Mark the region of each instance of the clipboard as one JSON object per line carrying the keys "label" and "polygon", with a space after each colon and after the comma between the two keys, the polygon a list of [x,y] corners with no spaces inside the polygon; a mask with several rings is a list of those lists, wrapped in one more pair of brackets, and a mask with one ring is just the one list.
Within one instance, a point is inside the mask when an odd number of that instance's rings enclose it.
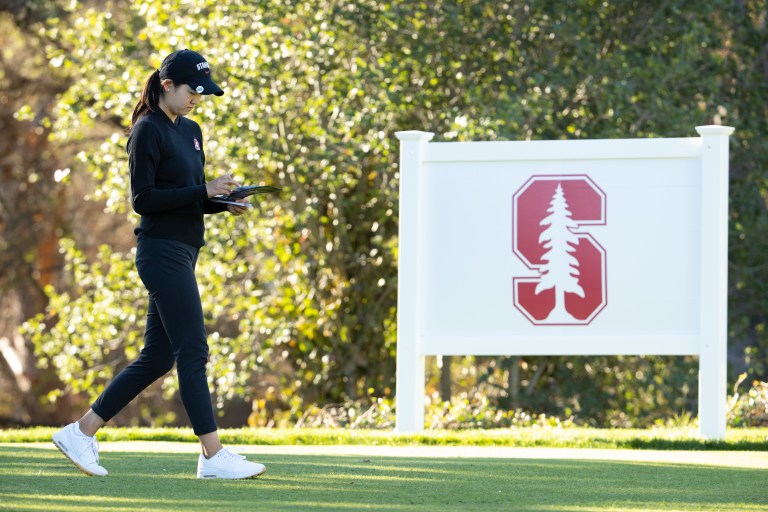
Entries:
{"label": "clipboard", "polygon": [[251,207],[254,206],[250,204],[237,202],[235,199],[241,199],[252,195],[261,194],[275,194],[281,191],[281,188],[268,185],[264,186],[250,185],[238,187],[227,196],[223,195],[215,196],[209,199],[214,202],[226,204],[231,204],[242,207]]}

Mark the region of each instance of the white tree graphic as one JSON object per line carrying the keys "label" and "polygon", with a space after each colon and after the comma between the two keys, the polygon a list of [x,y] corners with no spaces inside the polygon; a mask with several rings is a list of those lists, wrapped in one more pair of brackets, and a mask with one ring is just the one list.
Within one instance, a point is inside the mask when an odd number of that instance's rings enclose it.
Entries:
{"label": "white tree graphic", "polygon": [[574,317],[566,311],[564,297],[566,292],[574,293],[583,298],[584,292],[578,281],[579,269],[579,262],[571,253],[575,252],[575,247],[579,242],[578,237],[572,230],[579,226],[572,218],[562,187],[559,182],[547,212],[550,214],[539,223],[543,226],[549,226],[540,234],[539,242],[546,251],[541,260],[546,262],[540,269],[540,282],[536,285],[535,294],[554,288],[555,292],[555,306],[545,321],[556,323],[575,321]]}

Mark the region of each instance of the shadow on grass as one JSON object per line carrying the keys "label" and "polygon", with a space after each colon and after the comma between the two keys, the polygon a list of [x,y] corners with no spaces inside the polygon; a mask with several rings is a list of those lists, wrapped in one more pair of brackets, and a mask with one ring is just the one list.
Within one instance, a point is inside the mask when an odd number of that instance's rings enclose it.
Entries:
{"label": "shadow on grass", "polygon": [[636,438],[625,441],[613,441],[612,443],[615,447],[628,449],[681,450],[722,451],[768,451],[768,442],[764,441],[750,441],[746,440],[736,441],[700,440],[696,439],[684,440],[655,438],[647,439]]}
{"label": "shadow on grass", "polygon": [[63,511],[123,510],[189,511],[216,510],[300,511],[307,510],[386,510],[390,511],[461,510],[529,510],[533,511],[608,510],[690,510],[745,511],[768,510],[768,492],[764,470],[669,464],[567,460],[509,459],[437,459],[390,457],[320,456],[248,456],[267,464],[268,472],[258,479],[231,481],[196,480],[196,455],[141,452],[104,452],[101,463],[112,473],[107,477],[85,477],[56,450],[21,445],[0,447],[0,509]]}

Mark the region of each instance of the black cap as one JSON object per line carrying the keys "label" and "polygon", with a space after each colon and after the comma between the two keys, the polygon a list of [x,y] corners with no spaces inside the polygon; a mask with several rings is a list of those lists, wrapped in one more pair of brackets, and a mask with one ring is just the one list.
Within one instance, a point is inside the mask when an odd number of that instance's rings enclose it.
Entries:
{"label": "black cap", "polygon": [[176,84],[188,84],[196,93],[207,95],[213,94],[219,96],[223,95],[224,91],[212,80],[210,67],[208,63],[200,54],[188,49],[184,49],[172,53],[165,58],[161,66],[159,71],[161,79],[171,79]]}

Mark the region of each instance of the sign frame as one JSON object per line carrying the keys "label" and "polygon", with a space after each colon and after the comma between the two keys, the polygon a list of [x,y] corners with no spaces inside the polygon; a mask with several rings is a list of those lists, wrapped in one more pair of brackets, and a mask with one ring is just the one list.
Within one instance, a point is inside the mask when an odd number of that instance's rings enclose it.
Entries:
{"label": "sign frame", "polygon": [[[430,142],[434,133],[421,131],[401,131],[394,133],[400,141],[400,170],[396,398],[396,432],[421,432],[424,427],[425,375],[425,355],[697,355],[699,359],[699,434],[704,439],[721,439],[725,438],[727,403],[727,315],[729,138],[735,128],[720,125],[696,126],[699,137],[680,138],[478,142]],[[565,328],[536,337],[537,345],[527,345],[518,335],[428,336],[422,330],[423,300],[427,295],[421,275],[428,262],[423,250],[424,235],[429,227],[425,225],[425,166],[452,163],[464,165],[487,162],[553,161],[590,161],[612,159],[660,159],[696,159],[699,163],[701,188],[690,192],[699,194],[700,254],[698,333],[682,333],[671,344],[669,335],[653,336],[624,332],[605,339],[584,333],[579,327]],[[610,349],[618,340],[623,346],[632,345],[643,349],[617,352]]]}

